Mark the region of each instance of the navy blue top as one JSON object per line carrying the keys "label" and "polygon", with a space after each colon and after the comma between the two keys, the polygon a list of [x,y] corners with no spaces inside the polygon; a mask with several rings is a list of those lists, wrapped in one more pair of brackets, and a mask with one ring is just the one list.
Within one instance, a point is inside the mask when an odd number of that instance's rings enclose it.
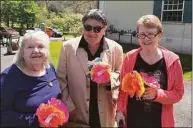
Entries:
{"label": "navy blue top", "polygon": [[54,97],[56,98],[60,98],[61,96],[61,92],[58,80],[57,81],[55,70],[52,64],[50,64],[50,68],[46,70],[46,74],[42,76],[38,77],[29,76],[25,74],[14,64],[13,65],[4,70],[0,75],[1,81],[1,127],[39,127],[38,121],[36,116],[35,115],[36,110],[41,103],[47,103],[47,101]]}

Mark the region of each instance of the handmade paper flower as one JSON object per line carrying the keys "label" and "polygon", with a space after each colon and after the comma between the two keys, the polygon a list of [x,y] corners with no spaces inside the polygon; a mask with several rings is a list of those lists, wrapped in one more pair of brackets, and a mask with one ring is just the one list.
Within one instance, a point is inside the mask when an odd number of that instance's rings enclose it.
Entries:
{"label": "handmade paper flower", "polygon": [[49,100],[47,104],[41,103],[36,112],[36,114],[38,118],[39,124],[40,122],[41,127],[58,127],[63,125],[68,121],[69,115],[67,108],[64,104],[63,102],[58,99],[55,98],[51,98],[51,100]]}
{"label": "handmade paper flower", "polygon": [[111,68],[109,64],[104,62],[102,62],[102,59],[97,57],[96,59],[88,63],[88,67],[89,71],[87,74],[87,77],[90,78],[91,78],[91,80],[99,84],[106,83],[108,83],[110,81],[111,75]]}
{"label": "handmade paper flower", "polygon": [[150,76],[147,74],[143,72],[138,73],[137,71],[132,71],[134,72],[128,73],[123,77],[122,82],[122,89],[123,91],[128,93],[130,97],[133,97],[136,93],[136,98],[139,99],[140,99],[143,94],[145,91],[145,84],[147,87],[160,88],[160,85],[157,80],[154,76]]}
{"label": "handmade paper flower", "polygon": [[87,72],[87,77],[90,78],[91,78],[91,71],[95,63],[103,62],[102,61],[102,59],[98,57],[96,58],[92,61],[88,61],[88,66],[89,72]]}
{"label": "handmade paper flower", "polygon": [[91,80],[99,84],[104,83],[108,83],[110,81],[111,73],[110,65],[103,62],[97,62],[99,63],[95,63],[92,68],[90,74],[91,72]]}
{"label": "handmade paper flower", "polygon": [[141,76],[138,72],[134,71],[130,73],[128,73],[123,77],[122,82],[122,88],[121,88],[123,91],[128,93],[130,97],[133,97],[136,93],[136,96],[139,100],[145,91],[144,84],[143,80]]}
{"label": "handmade paper flower", "polygon": [[154,76],[151,76],[146,73],[142,72],[140,72],[140,74],[142,77],[145,84],[146,85],[150,87],[156,88],[160,88],[160,85],[157,80]]}

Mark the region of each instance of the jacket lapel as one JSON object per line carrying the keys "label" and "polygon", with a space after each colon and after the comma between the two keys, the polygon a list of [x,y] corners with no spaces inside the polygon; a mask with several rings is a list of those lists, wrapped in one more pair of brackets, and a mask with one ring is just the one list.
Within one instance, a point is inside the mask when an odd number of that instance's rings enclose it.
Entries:
{"label": "jacket lapel", "polygon": [[[77,57],[79,61],[82,66],[83,69],[85,73],[86,76],[88,72],[89,72],[88,65],[88,56],[86,51],[82,48],[78,48],[79,43],[81,38],[83,37],[81,36],[79,37],[78,37],[76,41],[78,43],[75,43],[74,48],[76,52]],[[106,38],[104,38],[103,51],[100,56],[104,62],[106,62],[110,64],[111,60],[111,54],[109,46],[110,46],[107,41]]]}
{"label": "jacket lapel", "polygon": [[80,62],[81,65],[85,73],[85,75],[89,72],[88,67],[88,63],[87,65],[88,61],[88,56],[86,52],[83,48],[80,48],[78,47],[81,39],[83,37],[81,36],[76,38],[75,38],[74,42],[72,44],[74,50],[79,62]]}
{"label": "jacket lapel", "polygon": [[103,51],[100,56],[104,62],[110,63],[111,61],[111,56],[110,47],[108,46],[110,46],[106,40],[105,36],[103,41],[104,41],[103,47]]}
{"label": "jacket lapel", "polygon": [[83,48],[78,48],[76,52],[76,54],[80,63],[81,64],[83,69],[86,75],[89,71],[88,68],[88,56],[86,52]]}
{"label": "jacket lapel", "polygon": [[111,54],[109,49],[106,49],[108,50],[104,50],[101,54],[100,57],[102,58],[103,62],[110,63],[111,61],[111,56],[110,58]]}

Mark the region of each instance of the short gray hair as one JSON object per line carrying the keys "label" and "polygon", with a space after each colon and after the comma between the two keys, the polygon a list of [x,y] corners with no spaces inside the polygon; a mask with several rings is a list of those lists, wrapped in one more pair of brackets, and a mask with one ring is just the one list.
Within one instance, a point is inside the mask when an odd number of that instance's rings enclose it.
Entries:
{"label": "short gray hair", "polygon": [[21,42],[20,47],[15,57],[14,62],[14,63],[22,69],[25,65],[25,62],[23,56],[25,43],[28,41],[33,40],[33,38],[41,38],[44,42],[44,46],[46,50],[46,59],[44,64],[46,68],[50,68],[49,59],[49,44],[50,40],[48,35],[45,32],[41,31],[35,31],[27,33],[26,33],[23,38]]}
{"label": "short gray hair", "polygon": [[98,20],[96,21],[103,22],[101,23],[105,26],[107,26],[107,20],[105,15],[101,10],[97,9],[92,9],[88,11],[87,14],[84,15],[82,19],[82,24],[83,24],[87,21],[85,20],[91,19]]}

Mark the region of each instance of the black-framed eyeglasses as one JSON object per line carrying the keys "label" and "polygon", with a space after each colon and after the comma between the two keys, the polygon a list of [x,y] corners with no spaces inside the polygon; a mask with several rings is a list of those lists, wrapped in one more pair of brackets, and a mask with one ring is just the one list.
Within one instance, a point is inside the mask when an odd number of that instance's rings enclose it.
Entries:
{"label": "black-framed eyeglasses", "polygon": [[147,34],[149,35],[141,34],[137,34],[137,38],[141,39],[145,39],[146,36],[148,39],[152,39],[156,37],[159,33],[159,32],[156,34]]}
{"label": "black-framed eyeglasses", "polygon": [[86,31],[91,31],[93,30],[95,33],[99,33],[104,27],[99,26],[95,26],[87,25],[85,23],[84,28]]}

